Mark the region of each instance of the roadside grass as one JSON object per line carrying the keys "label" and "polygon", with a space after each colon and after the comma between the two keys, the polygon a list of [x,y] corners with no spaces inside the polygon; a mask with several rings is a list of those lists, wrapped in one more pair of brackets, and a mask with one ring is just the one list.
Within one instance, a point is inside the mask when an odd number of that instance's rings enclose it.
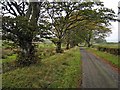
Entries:
{"label": "roadside grass", "polygon": [[120,56],[115,56],[115,55],[104,52],[96,50],[95,48],[87,48],[87,50],[91,52],[96,54],[98,56],[104,59],[109,61],[110,62],[114,65],[120,68],[120,64],[118,60],[118,57]]}
{"label": "roadside grass", "polygon": [[80,53],[79,48],[75,47],[77,48],[75,48],[68,50],[61,54],[56,54],[47,58],[40,63],[33,65],[32,65],[29,67],[19,68],[13,71],[11,71],[7,72],[2,75],[2,82],[3,88],[36,88],[75,88],[79,87],[79,85],[81,78],[81,68]]}

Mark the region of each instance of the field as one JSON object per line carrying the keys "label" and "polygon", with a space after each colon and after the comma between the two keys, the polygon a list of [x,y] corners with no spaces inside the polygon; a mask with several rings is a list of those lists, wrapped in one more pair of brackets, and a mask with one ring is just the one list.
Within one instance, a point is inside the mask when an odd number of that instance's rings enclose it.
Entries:
{"label": "field", "polygon": [[119,48],[119,44],[117,43],[108,43],[104,44],[96,44],[93,46],[98,46],[111,48]]}

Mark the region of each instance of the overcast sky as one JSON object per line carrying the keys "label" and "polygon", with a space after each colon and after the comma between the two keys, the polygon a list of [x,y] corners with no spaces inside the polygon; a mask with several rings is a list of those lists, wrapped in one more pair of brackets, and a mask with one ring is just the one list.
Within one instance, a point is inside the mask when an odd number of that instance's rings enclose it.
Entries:
{"label": "overcast sky", "polygon": [[[112,29],[112,34],[109,34],[111,35],[107,37],[106,40],[110,42],[117,42],[118,40],[118,22],[112,22],[111,31]],[[114,10],[116,13],[117,16],[118,10],[118,3],[120,0],[102,0],[100,1],[104,2],[105,7],[107,7]]]}

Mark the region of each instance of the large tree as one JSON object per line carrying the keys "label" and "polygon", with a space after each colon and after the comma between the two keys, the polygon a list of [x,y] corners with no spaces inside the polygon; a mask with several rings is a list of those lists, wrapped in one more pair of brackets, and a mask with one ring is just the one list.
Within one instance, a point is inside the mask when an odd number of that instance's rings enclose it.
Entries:
{"label": "large tree", "polygon": [[62,51],[61,46],[63,39],[66,34],[67,31],[72,29],[72,28],[76,27],[76,24],[75,23],[79,21],[81,21],[85,19],[85,16],[84,18],[78,17],[83,13],[77,12],[79,13],[74,13],[80,10],[84,10],[90,7],[94,7],[92,6],[97,3],[93,2],[85,2],[79,1],[81,2],[75,2],[69,1],[67,2],[50,2],[50,3],[48,2],[45,8],[46,8],[47,14],[49,15],[51,22],[52,27],[51,31],[53,32],[57,39],[56,40],[56,51],[57,53],[61,53]]}
{"label": "large tree", "polygon": [[[38,0],[35,1],[37,2],[25,2],[22,0],[21,0],[18,2],[17,2],[13,0],[13,1],[2,2],[4,13],[3,11],[4,16],[3,17],[3,25],[2,23],[3,30],[3,34],[6,40],[7,39],[13,41],[14,43],[18,45],[19,49],[20,49],[18,55],[18,61],[17,59],[18,65],[20,65],[24,66],[29,65],[35,63],[36,63],[37,59],[36,60],[35,50],[35,46],[32,42],[36,35],[38,34],[39,30],[43,29],[44,26],[41,23],[42,19],[42,15],[39,15],[44,11],[39,9],[41,9],[44,2],[38,2]],[[5,13],[8,13],[12,15],[11,17],[6,17]],[[24,5],[27,4],[28,6]]]}
{"label": "large tree", "polygon": [[[71,25],[73,26],[75,25],[74,29],[73,29],[69,30],[67,36],[68,37],[67,40],[68,41],[67,45],[69,45],[69,44],[72,39],[71,38],[71,37],[72,35],[70,33],[72,32],[73,34],[75,34],[75,33],[73,33],[73,30],[76,31],[77,29],[77,34],[76,34],[78,37],[76,39],[75,38],[75,36],[73,35],[74,37],[73,36],[72,38],[74,38],[74,39],[73,40],[76,40],[79,39],[86,42],[86,43],[89,48],[92,44],[92,40],[97,37],[97,38],[99,37],[103,38],[107,36],[107,34],[108,34],[112,31],[107,27],[110,25],[110,21],[113,20],[114,22],[114,16],[115,18],[114,12],[113,10],[103,7],[105,6],[101,3],[103,2],[99,2],[99,5],[96,5],[100,8],[93,8],[90,6],[89,8],[85,8],[85,9],[78,11],[80,12],[79,16],[80,15],[79,17],[81,17],[85,20],[79,21],[78,21]],[[73,42],[73,46],[75,43],[76,42]],[[80,40],[79,42],[81,42]],[[78,38],[79,37],[81,38]]]}

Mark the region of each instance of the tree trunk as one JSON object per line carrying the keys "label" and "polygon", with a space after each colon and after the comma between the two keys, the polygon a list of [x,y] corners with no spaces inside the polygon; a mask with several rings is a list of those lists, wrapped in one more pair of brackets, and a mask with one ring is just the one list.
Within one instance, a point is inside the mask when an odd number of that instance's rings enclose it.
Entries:
{"label": "tree trunk", "polygon": [[69,46],[69,42],[67,42],[66,46],[66,50],[67,49],[71,48]]}
{"label": "tree trunk", "polygon": [[88,39],[86,40],[88,48],[89,47],[91,47],[92,46],[91,41],[92,36],[91,31],[88,36]]}
{"label": "tree trunk", "polygon": [[[30,35],[30,38],[27,33],[26,35],[31,39],[27,40],[25,39],[20,41],[20,46],[21,50],[18,55],[18,62],[17,60],[18,65],[23,66],[30,66],[28,65],[33,64],[37,62],[37,57],[35,51],[35,47],[36,46],[32,45],[33,34]],[[25,16],[29,19],[28,21],[29,23],[29,21],[33,23],[34,27],[35,26],[39,25],[37,24],[39,16],[40,10],[40,6],[39,2],[30,2],[30,4],[27,12]],[[37,29],[35,27],[33,30],[30,31],[33,32]],[[37,1],[39,0],[35,0]]]}
{"label": "tree trunk", "polygon": [[90,47],[93,45],[88,41],[87,42],[87,46]]}
{"label": "tree trunk", "polygon": [[75,45],[74,41],[71,41],[70,44],[70,48],[73,48]]}
{"label": "tree trunk", "polygon": [[33,64],[37,62],[37,57],[35,53],[35,49],[33,44],[32,46],[32,43],[27,43],[26,45],[28,46],[22,46],[20,52],[19,50],[18,58],[17,65],[22,66],[30,66],[28,65]]}
{"label": "tree trunk", "polygon": [[56,51],[58,53],[62,53],[63,51],[61,47],[62,42],[60,41],[57,42]]}

